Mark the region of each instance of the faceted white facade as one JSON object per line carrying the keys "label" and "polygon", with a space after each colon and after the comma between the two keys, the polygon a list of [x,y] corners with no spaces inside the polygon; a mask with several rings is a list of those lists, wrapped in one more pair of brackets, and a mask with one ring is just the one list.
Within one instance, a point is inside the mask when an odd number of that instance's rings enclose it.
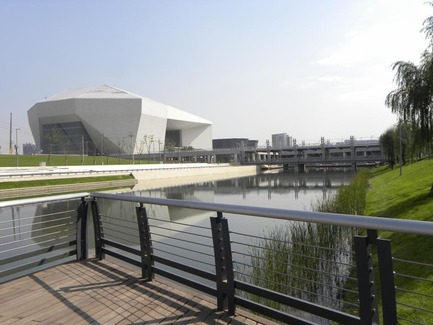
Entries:
{"label": "faceted white facade", "polygon": [[167,105],[151,100],[111,86],[102,86],[68,91],[55,95],[35,104],[28,112],[29,122],[37,147],[45,153],[79,153],[112,155],[117,154],[135,154],[161,152],[166,144],[171,146],[180,147],[190,146],[197,149],[212,149],[212,125],[209,121]]}

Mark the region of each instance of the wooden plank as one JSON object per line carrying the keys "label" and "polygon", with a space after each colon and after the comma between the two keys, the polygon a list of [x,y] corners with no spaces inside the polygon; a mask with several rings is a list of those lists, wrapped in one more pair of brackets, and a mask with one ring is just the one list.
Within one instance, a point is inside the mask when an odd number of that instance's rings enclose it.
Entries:
{"label": "wooden plank", "polygon": [[225,313],[216,311],[215,299],[203,295],[197,292],[174,284],[166,280],[157,279],[151,282],[141,281],[139,270],[130,270],[109,261],[89,261],[69,263],[46,270],[3,284],[0,289],[0,324],[34,324],[39,323],[62,324],[126,324],[151,322],[163,324],[186,324],[190,323],[203,324],[271,324],[267,321],[257,322],[253,317],[240,311],[235,317],[230,317]]}

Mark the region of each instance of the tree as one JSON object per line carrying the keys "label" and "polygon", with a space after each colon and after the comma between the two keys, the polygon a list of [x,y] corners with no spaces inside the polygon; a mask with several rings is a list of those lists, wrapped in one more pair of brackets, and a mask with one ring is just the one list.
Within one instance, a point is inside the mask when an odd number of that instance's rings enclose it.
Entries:
{"label": "tree", "polygon": [[57,146],[58,146],[60,142],[62,137],[61,132],[57,129],[52,129],[46,136],[46,141],[48,148],[48,164],[51,165],[51,156],[53,152],[53,146],[56,147],[55,151],[58,152],[58,150]]}
{"label": "tree", "polygon": [[387,131],[380,136],[379,141],[382,149],[384,153],[388,158],[388,162],[391,168],[393,168],[395,163],[395,157],[396,159],[395,149],[396,146],[395,141],[395,129],[390,127]]}
{"label": "tree", "polygon": [[[431,147],[433,140],[433,54],[431,50],[427,49],[422,53],[419,66],[411,62],[399,61],[393,64],[392,68],[395,73],[394,81],[396,82],[397,88],[389,93],[386,98],[385,103],[393,112],[397,114],[400,120],[404,122],[411,122],[413,130],[416,130],[416,141],[422,147]],[[426,37],[433,45],[433,17],[429,17],[424,22],[422,32],[426,33]],[[428,3],[433,6],[433,0]]]}

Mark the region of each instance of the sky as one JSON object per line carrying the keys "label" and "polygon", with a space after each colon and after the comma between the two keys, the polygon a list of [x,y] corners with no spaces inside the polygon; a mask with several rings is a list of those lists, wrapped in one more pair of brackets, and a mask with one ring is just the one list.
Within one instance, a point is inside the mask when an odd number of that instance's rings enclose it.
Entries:
{"label": "sky", "polygon": [[28,123],[27,112],[35,103],[65,90],[107,84],[172,106],[212,122],[213,138],[246,138],[257,140],[261,146],[275,133],[286,133],[301,143],[319,143],[321,137],[331,141],[339,141],[354,136],[358,139],[377,138],[396,122],[396,117],[384,104],[386,95],[395,88],[391,65],[399,60],[419,63],[420,56],[429,44],[421,31],[423,20],[433,15],[433,7],[420,0],[149,0],[74,0],[0,0],[0,153],[7,153],[9,146],[11,112],[13,121],[12,144],[34,143]]}

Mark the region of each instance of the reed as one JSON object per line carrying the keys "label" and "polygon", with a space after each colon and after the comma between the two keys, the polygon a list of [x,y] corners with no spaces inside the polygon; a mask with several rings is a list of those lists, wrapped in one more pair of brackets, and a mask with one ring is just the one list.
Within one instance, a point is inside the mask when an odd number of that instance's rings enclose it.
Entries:
{"label": "reed", "polygon": [[[255,241],[251,246],[250,252],[251,260],[251,269],[241,273],[250,275],[242,278],[253,283],[253,284],[328,307],[340,310],[358,311],[345,307],[345,301],[352,305],[357,305],[357,295],[345,290],[348,279],[356,283],[356,279],[350,278],[350,274],[352,267],[352,240],[355,229],[333,225],[315,224],[300,222],[292,222],[282,226],[275,226],[264,230],[261,239]],[[368,171],[361,171],[355,175],[350,184],[339,188],[336,194],[327,198],[319,200],[312,204],[313,210],[321,212],[329,212],[351,214],[363,214],[365,207],[365,198],[368,187]],[[319,323],[327,323],[327,321],[254,295],[248,295],[248,298],[276,309],[282,310]]]}

